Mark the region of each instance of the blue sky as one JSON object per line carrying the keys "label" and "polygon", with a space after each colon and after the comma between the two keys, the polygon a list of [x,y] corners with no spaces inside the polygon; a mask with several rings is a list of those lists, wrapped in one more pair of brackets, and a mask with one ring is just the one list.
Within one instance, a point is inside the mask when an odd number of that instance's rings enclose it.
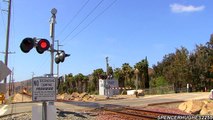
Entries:
{"label": "blue sky", "polygon": [[[45,38],[51,41],[49,34],[49,20],[51,16],[50,10],[55,7],[58,11],[56,15],[56,22],[57,20],[55,35],[57,40],[64,46],[60,47],[67,53],[71,54],[71,56],[65,59],[65,62],[60,64],[60,75],[71,73],[75,74],[82,73],[85,75],[92,73],[94,69],[101,68],[106,69],[105,61],[105,57],[109,56],[109,63],[113,68],[120,67],[126,62],[133,66],[138,62],[147,56],[149,63],[149,67],[151,67],[158,62],[162,60],[164,55],[175,52],[176,48],[185,47],[192,53],[196,44],[204,44],[209,41],[210,36],[213,32],[213,18],[212,9],[213,1],[211,0],[115,0],[43,0],[12,0],[12,13],[11,24],[10,43],[9,50],[17,53],[9,55],[9,68],[14,68],[14,73],[15,81],[30,79],[33,71],[37,77],[38,76],[50,73],[50,53],[38,54],[34,48],[28,54],[22,53],[19,47],[22,40],[27,37],[32,37]],[[0,19],[0,51],[5,51],[5,41],[7,18],[7,13],[1,10]],[[1,0],[0,3],[0,9],[7,9],[7,4]],[[0,60],[4,61],[4,54],[0,54]],[[54,73],[56,73],[56,64],[54,64]],[[87,3],[83,9],[79,9],[86,3]],[[95,6],[100,3],[100,4],[95,10]]]}

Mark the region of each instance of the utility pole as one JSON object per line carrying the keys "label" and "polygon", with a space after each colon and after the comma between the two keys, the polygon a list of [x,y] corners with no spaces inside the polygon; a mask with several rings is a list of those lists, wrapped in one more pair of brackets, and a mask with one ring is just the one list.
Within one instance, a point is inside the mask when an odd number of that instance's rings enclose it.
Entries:
{"label": "utility pole", "polygon": [[13,77],[14,73],[14,69],[13,67],[11,74],[10,74],[9,87],[9,96],[10,96],[13,90],[12,91],[13,87]]}
{"label": "utility pole", "polygon": [[[29,83],[27,81],[27,86],[28,92],[30,92]],[[30,81],[32,81],[35,74],[36,73],[32,72],[32,80]],[[33,83],[30,83],[31,88],[32,90],[32,88],[31,84]]]}
{"label": "utility pole", "polygon": [[[10,24],[11,10],[11,0],[6,1],[8,2],[8,18],[7,27],[6,40],[5,55],[5,65],[8,66],[8,57],[9,43],[10,29]],[[4,83],[6,87],[7,80],[7,76],[4,80]]]}
{"label": "utility pole", "polygon": [[[21,85],[21,92],[23,92],[23,84],[24,84],[22,80]],[[22,103],[23,101],[23,93],[22,95]]]}
{"label": "utility pole", "polygon": [[10,97],[11,94],[11,84],[12,78],[12,74],[13,70],[9,76],[9,88],[8,91]]}
{"label": "utility pole", "polygon": [[54,48],[54,44],[55,34],[55,30],[56,16],[57,11],[54,7],[51,11],[52,15],[50,22],[50,36],[52,39],[52,43],[50,47],[51,58],[51,62],[50,75],[53,76],[54,66],[54,50],[55,52]]}
{"label": "utility pole", "polygon": [[14,80],[14,69],[13,67],[12,76],[12,92],[14,95],[15,88],[15,86],[14,83],[15,85]]}
{"label": "utility pole", "polygon": [[14,95],[15,91],[15,85],[14,80],[15,82],[14,77],[13,75],[12,78],[12,92]]}
{"label": "utility pole", "polygon": [[108,77],[109,74],[108,71],[109,73],[108,69],[109,69],[108,57],[106,57],[106,74],[108,79],[109,75]]}

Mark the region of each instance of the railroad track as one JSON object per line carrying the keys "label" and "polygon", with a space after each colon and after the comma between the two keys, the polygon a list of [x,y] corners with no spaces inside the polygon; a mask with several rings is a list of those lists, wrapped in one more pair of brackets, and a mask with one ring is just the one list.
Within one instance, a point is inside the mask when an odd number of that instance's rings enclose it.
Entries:
{"label": "railroad track", "polygon": [[113,107],[112,106],[109,108],[104,108],[103,110],[112,115],[116,115],[118,117],[122,119],[131,120],[155,120],[159,118],[161,116],[185,116],[187,115],[180,114],[170,113],[154,111],[141,109],[138,109],[130,107],[121,107],[117,106]]}
{"label": "railroad track", "polygon": [[[160,118],[164,118],[160,116],[187,116],[186,114],[174,113],[163,112],[150,110],[141,109],[132,107],[117,105],[109,104],[105,104],[102,108],[101,110],[105,113],[112,116],[116,116],[116,118],[124,120],[155,120]],[[32,97],[31,95],[24,92],[20,93],[28,97]],[[58,102],[62,102],[69,101],[71,100],[63,100],[57,99]]]}

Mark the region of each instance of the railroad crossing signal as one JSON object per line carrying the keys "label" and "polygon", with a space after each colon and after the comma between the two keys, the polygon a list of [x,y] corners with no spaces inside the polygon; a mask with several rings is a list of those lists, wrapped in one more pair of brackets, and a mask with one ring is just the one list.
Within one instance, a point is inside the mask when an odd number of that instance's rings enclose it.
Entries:
{"label": "railroad crossing signal", "polygon": [[46,39],[42,39],[30,38],[27,38],[23,39],[23,40],[20,45],[20,50],[21,48],[22,52],[27,53],[34,47],[36,47],[37,52],[40,54],[41,54],[45,51],[49,49],[50,45],[49,41]]}
{"label": "railroad crossing signal", "polygon": [[[23,40],[20,45],[20,50],[21,48],[22,52],[27,53],[34,47],[35,47],[38,53],[41,54],[42,54],[50,48],[50,44],[48,40],[46,39],[41,38],[43,39],[30,38],[28,37],[24,39]],[[70,54],[66,54],[65,51],[61,50],[54,50],[54,52],[57,52],[55,56],[55,63],[58,64],[61,62],[64,62],[65,58],[66,57],[70,56]]]}
{"label": "railroad crossing signal", "polygon": [[55,63],[58,64],[61,62],[64,62],[65,58],[66,57],[70,56],[70,54],[66,54],[63,50],[61,50],[57,51],[57,54],[55,56]]}
{"label": "railroad crossing signal", "polygon": [[40,39],[40,40],[37,44],[36,48],[37,52],[41,54],[45,51],[49,49],[50,45],[49,41],[45,39]]}

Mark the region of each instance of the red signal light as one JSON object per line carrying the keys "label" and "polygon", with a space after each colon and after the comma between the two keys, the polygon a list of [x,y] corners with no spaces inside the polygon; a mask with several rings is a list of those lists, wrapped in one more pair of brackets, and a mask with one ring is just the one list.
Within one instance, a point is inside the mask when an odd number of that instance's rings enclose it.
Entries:
{"label": "red signal light", "polygon": [[48,40],[46,39],[40,39],[32,38],[26,37],[28,38],[23,39],[20,45],[20,50],[21,48],[22,52],[27,53],[34,47],[36,47],[37,52],[40,54],[42,54],[42,53],[50,48],[50,44]]}
{"label": "red signal light", "polygon": [[47,47],[47,43],[43,40],[41,40],[40,44],[41,48],[45,49]]}
{"label": "red signal light", "polygon": [[36,51],[37,49],[37,52],[41,54],[45,51],[49,49],[50,45],[49,41],[45,39],[40,39],[40,40],[37,44]]}

